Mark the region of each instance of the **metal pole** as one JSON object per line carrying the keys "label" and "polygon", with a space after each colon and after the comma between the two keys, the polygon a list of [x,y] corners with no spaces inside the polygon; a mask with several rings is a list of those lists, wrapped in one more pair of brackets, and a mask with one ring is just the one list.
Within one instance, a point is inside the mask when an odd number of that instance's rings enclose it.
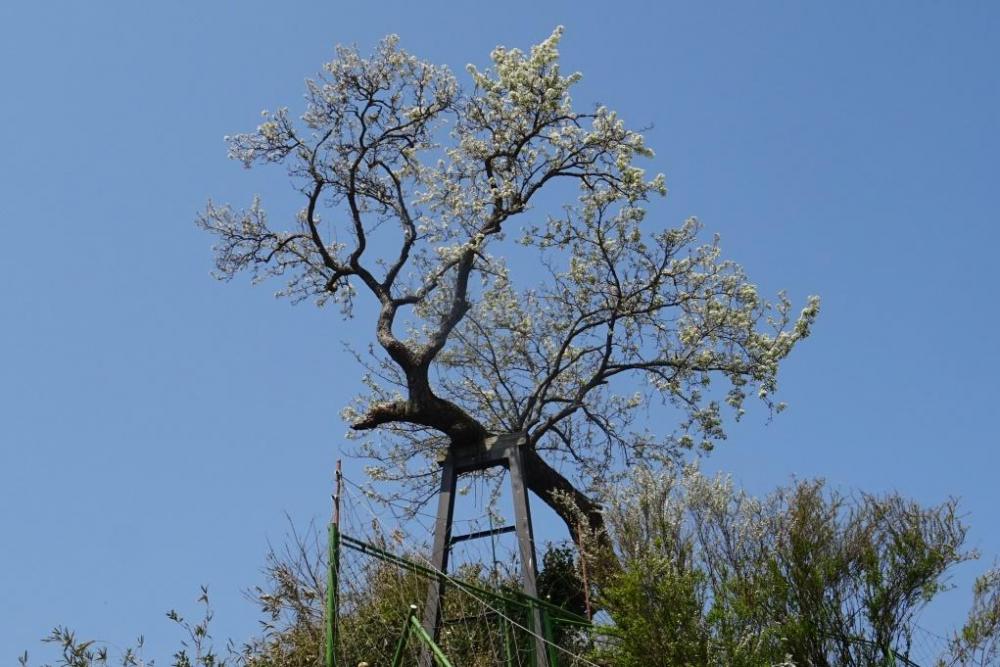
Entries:
{"label": "metal pole", "polygon": [[334,510],[333,521],[339,530],[340,520],[340,511],[342,487],[342,462],[339,458],[336,463],[335,476],[335,493],[333,498],[334,504]]}
{"label": "metal pole", "polygon": [[[433,549],[431,559],[431,565],[436,575],[429,581],[425,603],[422,628],[423,632],[436,642],[439,636],[441,621],[441,613],[444,591],[444,581],[439,575],[447,574],[455,499],[457,473],[452,458],[449,456],[442,461],[438,511],[435,528]],[[429,647],[425,646],[420,654],[419,667],[430,667],[434,657]]]}
{"label": "metal pole", "polygon": [[413,629],[429,649],[436,663],[441,667],[453,667],[441,649],[431,637],[424,629],[420,622],[419,623],[414,615],[410,615],[409,620]]}
{"label": "metal pole", "polygon": [[554,632],[550,616],[543,608],[540,612],[542,620],[542,624],[546,641],[546,650],[549,663],[552,667],[558,667],[558,654],[556,649]]}
{"label": "metal pole", "polygon": [[417,608],[416,605],[410,605],[409,611],[403,626],[401,634],[397,644],[392,662],[390,667],[399,667],[401,666],[406,644],[411,627],[411,621],[415,616]]}
{"label": "metal pole", "polygon": [[[537,575],[535,550],[528,492],[524,482],[522,450],[518,443],[509,450],[508,465],[521,562],[523,586],[523,592],[533,598],[538,598],[536,579]],[[531,604],[531,624],[535,636],[533,644],[534,662],[537,667],[547,667],[547,652],[542,635],[543,631],[541,615],[538,606]]]}
{"label": "metal pole", "polygon": [[327,589],[325,667],[336,667],[336,648],[338,637],[339,592],[339,544],[340,504],[342,477],[341,460],[336,462],[335,485],[335,491],[333,497],[333,519],[329,528],[328,555],[328,574]]}
{"label": "metal pole", "polygon": [[589,586],[589,580],[587,566],[587,557],[584,548],[585,544],[583,528],[581,525],[579,533],[580,537],[579,544],[581,572],[583,587],[585,610],[586,616],[588,620],[593,620]]}
{"label": "metal pole", "polygon": [[503,603],[502,607],[504,612],[504,616],[501,620],[503,628],[504,642],[506,662],[506,667],[516,667],[516,663],[515,659],[517,651],[512,628],[509,619],[513,613],[510,605]]}

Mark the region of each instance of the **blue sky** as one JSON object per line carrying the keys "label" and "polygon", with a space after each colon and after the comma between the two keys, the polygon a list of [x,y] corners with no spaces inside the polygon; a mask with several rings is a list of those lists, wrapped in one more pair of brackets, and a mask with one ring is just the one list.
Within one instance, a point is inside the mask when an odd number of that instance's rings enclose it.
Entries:
{"label": "blue sky", "polygon": [[813,292],[824,298],[816,333],[787,361],[780,392],[790,409],[771,423],[752,413],[706,463],[760,492],[797,477],[822,476],[845,492],[897,489],[928,504],[959,496],[985,563],[963,568],[951,592],[921,622],[938,632],[963,616],[972,575],[1000,554],[996,409],[1000,371],[995,259],[999,239],[996,188],[1000,150],[1000,7],[994,3],[537,3],[407,3],[105,2],[3,3],[0,7],[0,188],[0,535],[0,662],[9,663],[58,622],[120,645],[145,632],[151,651],[174,645],[165,610],[191,609],[200,584],[209,584],[218,612],[218,631],[240,641],[254,631],[255,613],[239,592],[256,581],[268,540],[281,541],[287,512],[298,525],[327,516],[330,473],[345,428],[337,414],[357,387],[355,366],[339,344],[349,334],[336,313],[274,300],[268,288],[210,280],[210,240],[192,222],[207,197],[244,205],[256,191],[274,208],[297,206],[280,170],[246,171],[226,158],[222,136],[256,127],[261,108],[299,107],[305,78],[316,73],[338,43],[355,43],[365,52],[386,33],[400,33],[404,48],[460,72],[467,62],[484,64],[494,44],[527,47],[563,24],[563,68],[585,74],[574,99],[614,107],[634,126],[652,126],[646,138],[658,155],[650,169],[666,172],[671,196],[655,208],[656,224],[673,224],[695,214],[766,293],[785,287],[797,303]]}

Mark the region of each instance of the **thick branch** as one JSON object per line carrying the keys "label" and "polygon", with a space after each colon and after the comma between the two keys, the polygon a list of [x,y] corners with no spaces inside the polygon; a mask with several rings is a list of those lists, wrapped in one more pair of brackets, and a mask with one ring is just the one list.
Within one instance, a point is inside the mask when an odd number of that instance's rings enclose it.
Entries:
{"label": "thick branch", "polygon": [[[358,431],[370,430],[392,423],[406,423],[424,426],[440,431],[449,437],[453,447],[470,447],[482,442],[489,434],[481,424],[452,402],[439,398],[427,389],[411,384],[408,387],[410,399],[376,404],[371,407],[362,419],[351,425],[352,429]],[[418,377],[416,385],[421,384]]]}
{"label": "thick branch", "polygon": [[[578,489],[573,483],[545,461],[536,451],[528,449],[525,454],[526,485],[564,521],[574,542],[579,545],[581,541],[580,527],[586,528],[591,535],[595,535],[601,548],[611,548],[611,542],[606,530],[601,506]],[[588,526],[580,526],[581,515],[587,520]],[[568,506],[562,498],[569,499],[574,507]]]}

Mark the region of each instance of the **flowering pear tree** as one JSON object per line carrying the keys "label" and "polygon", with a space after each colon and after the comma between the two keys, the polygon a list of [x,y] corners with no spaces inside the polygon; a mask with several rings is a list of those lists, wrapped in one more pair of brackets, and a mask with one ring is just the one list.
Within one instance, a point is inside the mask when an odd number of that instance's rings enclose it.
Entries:
{"label": "flowering pear tree", "polygon": [[[717,242],[699,246],[696,219],[671,228],[645,220],[647,201],[666,192],[663,174],[649,178],[637,162],[653,157],[642,136],[605,106],[579,111],[569,95],[580,74],[561,74],[557,49],[561,28],[528,52],[497,47],[488,69],[467,68],[471,81],[464,90],[449,70],[414,58],[388,36],[368,59],[342,46],[319,79],[307,82],[305,111],[296,119],[284,108],[268,114],[255,131],[229,137],[230,155],[248,167],[261,163],[283,163],[302,196],[302,208],[285,223],[274,222],[256,198],[245,211],[210,203],[198,217],[199,225],[215,235],[217,275],[226,280],[246,270],[257,280],[280,278],[282,296],[338,306],[346,318],[353,317],[356,298],[374,303],[372,355],[357,355],[365,368],[363,394],[344,412],[376,478],[403,482],[398,497],[417,505],[435,493],[433,454],[474,446],[496,432],[525,432],[527,439],[526,484],[562,517],[576,536],[578,513],[556,498],[570,498],[595,529],[602,525],[593,483],[631,460],[669,458],[689,449],[709,449],[724,436],[724,412],[740,416],[749,395],[772,407],[779,364],[807,334],[819,310],[813,297],[796,316],[783,294],[773,304],[764,300],[739,266],[722,258]],[[649,404],[661,405],[665,419],[649,419]]]}

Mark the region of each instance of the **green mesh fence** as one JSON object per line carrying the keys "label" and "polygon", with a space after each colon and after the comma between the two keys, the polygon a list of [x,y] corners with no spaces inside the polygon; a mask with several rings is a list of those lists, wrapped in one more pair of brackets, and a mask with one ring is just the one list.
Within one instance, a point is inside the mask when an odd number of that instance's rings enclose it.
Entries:
{"label": "green mesh fence", "polygon": [[[437,663],[466,667],[531,666],[539,665],[536,638],[541,637],[545,653],[542,663],[557,667],[596,665],[588,656],[603,642],[612,641],[607,629],[596,627],[587,619],[552,603],[521,594],[519,565],[510,548],[493,540],[468,540],[454,546],[448,573],[436,571],[427,558],[429,546],[414,534],[430,535],[426,525],[417,520],[409,533],[400,527],[407,522],[395,522],[391,531],[382,526],[385,508],[372,502],[363,488],[346,481],[343,488],[340,525],[331,527],[329,552],[330,576],[335,583],[327,593],[327,665],[345,666],[417,665],[422,652],[430,651]],[[432,638],[419,628],[429,583],[435,580],[442,582],[442,622],[439,636]],[[474,531],[479,527],[470,521],[464,528]]]}

